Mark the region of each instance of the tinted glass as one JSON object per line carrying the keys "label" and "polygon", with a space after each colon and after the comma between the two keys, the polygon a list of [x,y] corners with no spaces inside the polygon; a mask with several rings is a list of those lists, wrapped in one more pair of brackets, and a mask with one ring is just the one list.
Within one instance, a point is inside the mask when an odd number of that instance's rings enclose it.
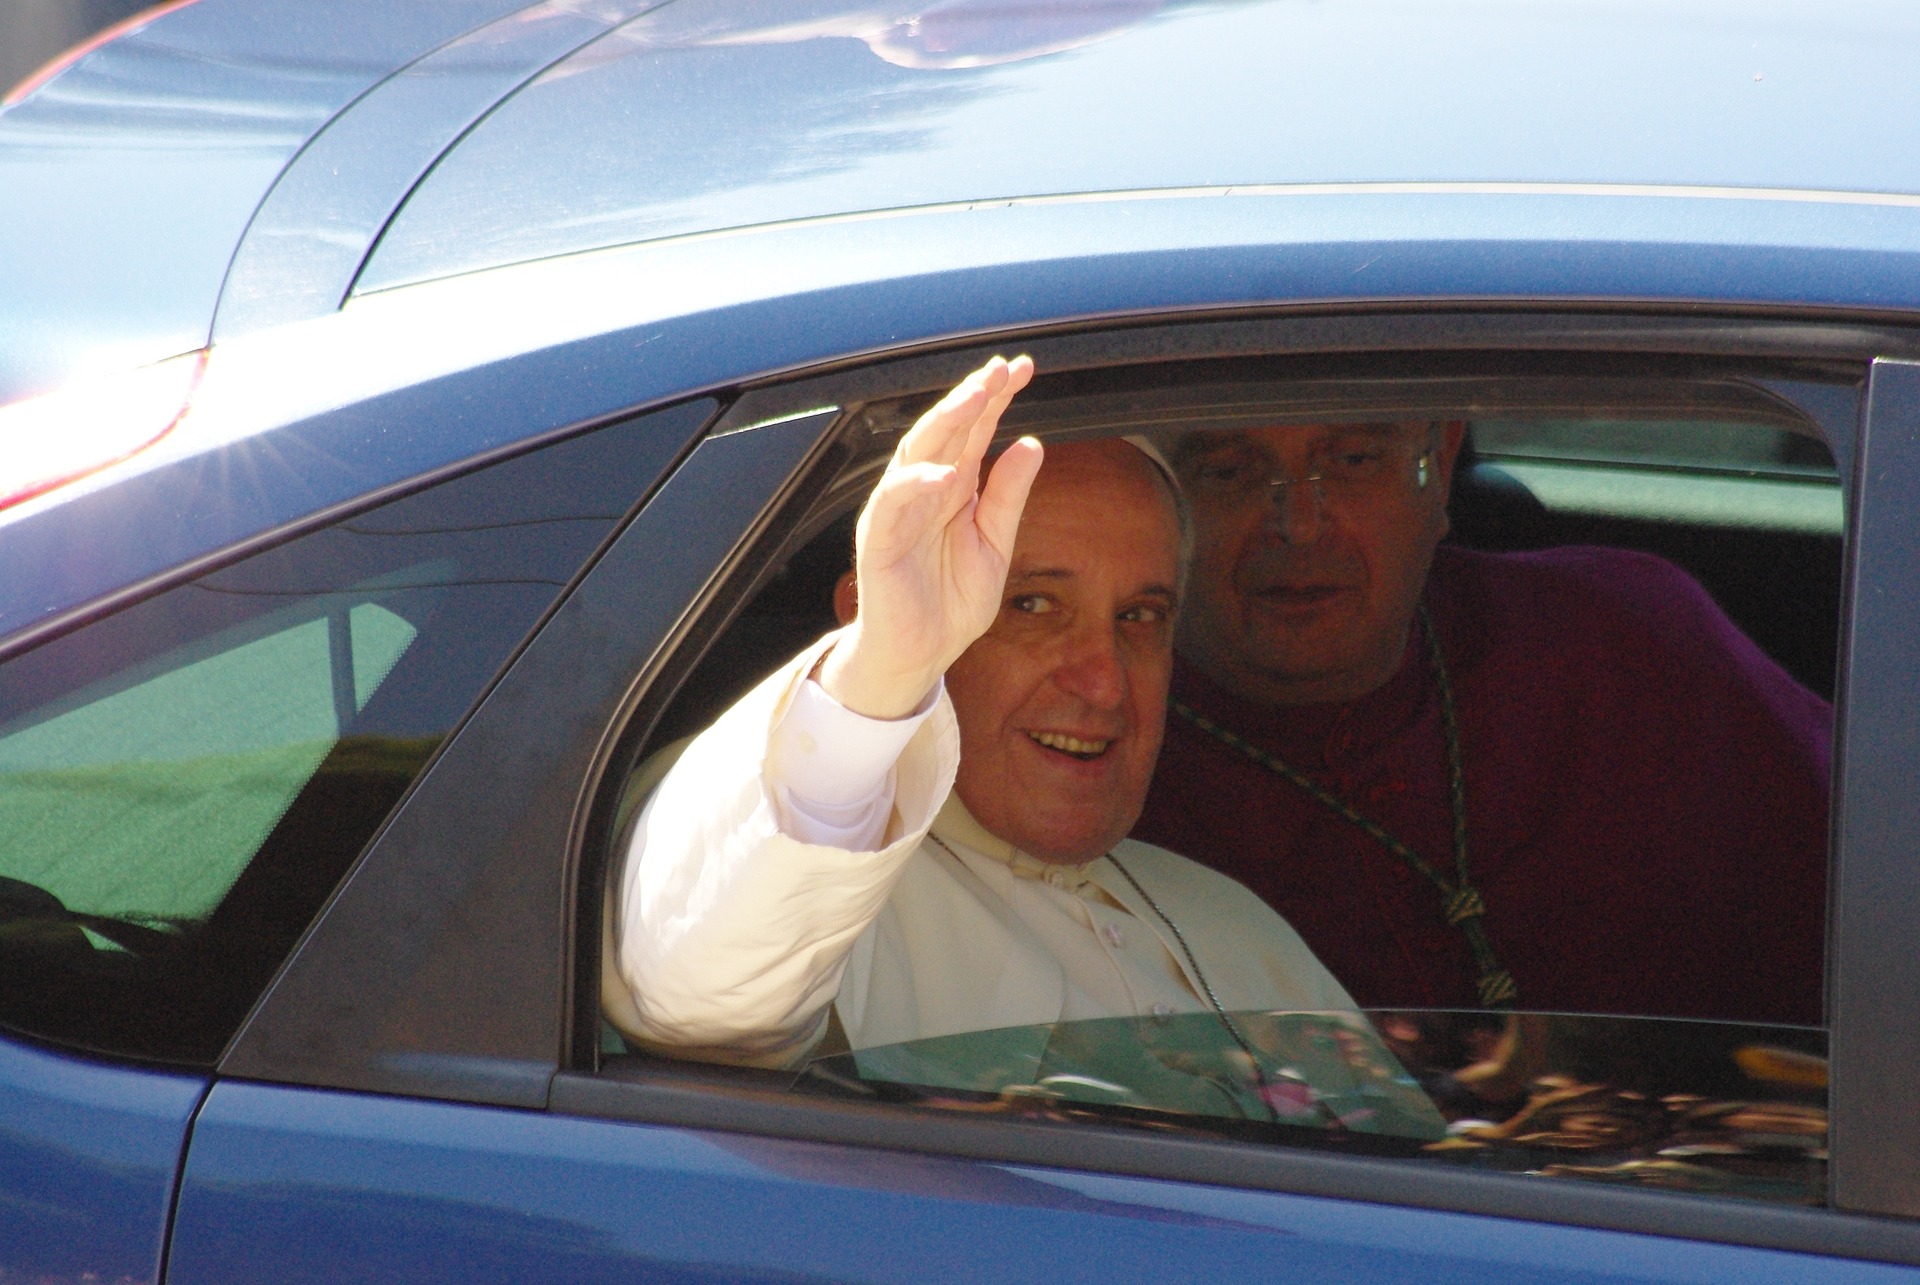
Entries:
{"label": "tinted glass", "polygon": [[1550,509],[1584,515],[1838,538],[1844,526],[1844,503],[1832,457],[1817,439],[1784,430],[1744,424],[1554,420],[1487,420],[1474,423],[1474,437],[1480,456],[1523,482]]}
{"label": "tinted glass", "polygon": [[1742,630],[1807,687],[1829,700],[1833,696],[1845,499],[1832,455],[1818,437],[1765,425],[1738,422],[1553,418],[1476,420],[1471,425],[1473,461],[1456,481],[1454,515],[1457,540],[1496,550],[1587,544],[1634,548],[1667,558],[1699,580]]}
{"label": "tinted glass", "polygon": [[1824,1033],[1802,1028],[1547,1014],[1401,1012],[1196,1014],[1160,1019],[1111,1019],[981,1032],[868,1049],[816,1060],[794,1079],[795,1092],[1015,1118],[1068,1119],[1424,1159],[1500,1171],[1813,1205],[1825,1196],[1827,1063]]}
{"label": "tinted glass", "polygon": [[14,659],[0,673],[0,1022],[38,1035],[107,1051],[199,1062],[214,1058],[292,943],[448,731],[638,495],[628,425],[585,436],[439,485],[202,577]]}

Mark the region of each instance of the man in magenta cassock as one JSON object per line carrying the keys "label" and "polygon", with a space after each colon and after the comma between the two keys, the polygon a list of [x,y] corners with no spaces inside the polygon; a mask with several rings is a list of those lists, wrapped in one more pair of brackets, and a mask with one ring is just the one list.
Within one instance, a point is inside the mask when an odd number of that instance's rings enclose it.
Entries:
{"label": "man in magenta cassock", "polygon": [[1163,751],[1136,836],[1217,868],[1250,887],[1286,918],[1364,1007],[1495,1007],[1805,1023],[1821,1022],[1831,710],[1749,641],[1686,574],[1651,556],[1594,547],[1499,555],[1445,546],[1447,493],[1463,425],[1295,425],[1186,437],[1174,453],[1198,529]]}

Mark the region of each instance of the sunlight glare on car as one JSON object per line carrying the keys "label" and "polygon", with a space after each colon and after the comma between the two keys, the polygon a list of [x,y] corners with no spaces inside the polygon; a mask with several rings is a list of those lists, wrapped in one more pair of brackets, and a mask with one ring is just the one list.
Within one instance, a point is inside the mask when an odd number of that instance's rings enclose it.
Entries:
{"label": "sunlight glare on car", "polygon": [[138,453],[166,436],[186,414],[207,362],[204,348],[125,373],[79,383],[53,392],[0,407],[0,510],[34,498]]}

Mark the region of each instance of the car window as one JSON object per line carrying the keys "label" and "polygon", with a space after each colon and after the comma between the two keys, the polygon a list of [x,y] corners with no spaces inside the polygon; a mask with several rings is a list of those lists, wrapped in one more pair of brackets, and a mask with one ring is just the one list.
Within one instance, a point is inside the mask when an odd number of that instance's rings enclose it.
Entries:
{"label": "car window", "polygon": [[428,488],[199,577],[25,653],[0,667],[0,1016],[0,1022],[35,1035],[104,1051],[191,1062],[211,1062],[307,923],[436,747],[635,499],[620,430],[591,434]]}
{"label": "car window", "polygon": [[[162,654],[130,674],[84,689],[63,703],[67,708],[0,739],[6,830],[18,836],[10,856],[10,878],[36,885],[77,915],[166,924],[204,920],[420,632],[409,620],[376,602],[361,602],[313,619],[297,609],[273,614]],[[80,924],[97,949],[124,949],[84,923]]]}
{"label": "car window", "polygon": [[1833,693],[1845,496],[1831,453],[1817,436],[1771,425],[1710,420],[1622,420],[1599,418],[1473,419],[1468,456],[1454,495],[1458,542],[1496,550],[1586,544],[1639,549],[1672,562],[1702,583],[1745,632],[1806,687],[1830,699]]}
{"label": "car window", "polygon": [[[1358,1003],[1351,1010],[1246,1008],[1196,992],[1200,1010],[994,1024],[918,1039],[866,1040],[833,1009],[803,1058],[775,1059],[787,1091],[990,1117],[1035,1117],[1392,1155],[1409,1160],[1800,1204],[1825,1202],[1824,892],[1845,495],[1831,455],[1811,424],[1731,401],[1720,413],[1622,415],[1616,404],[1497,414],[1396,388],[1393,419],[1353,418],[1355,428],[1405,428],[1410,470],[1431,467],[1417,445],[1457,426],[1462,444],[1422,609],[1407,642],[1408,695],[1369,731],[1349,709],[1308,711],[1314,740],[1302,741],[1276,715],[1220,729],[1193,693],[1211,690],[1182,641],[1160,770],[1133,836],[1230,877],[1278,913]],[[793,524],[786,551],[725,608],[735,613],[699,661],[663,683],[616,812],[614,871],[665,762],[758,682],[833,625],[832,586],[850,566],[855,508],[878,471],[871,460]],[[1016,426],[1062,442],[1142,431],[1179,473],[1189,458],[1181,402],[1130,392],[1042,400]],[[1218,446],[1267,415],[1294,427],[1341,422],[1287,404],[1293,389],[1235,389],[1235,399],[1193,406]],[[1279,488],[1361,493],[1363,466],[1324,452],[1256,478],[1266,503]],[[601,1025],[602,1064],[619,1076],[672,1067],[672,1050]],[[1167,941],[1168,967],[1205,978],[1179,921],[1144,892],[1140,922]],[[1572,658],[1556,669],[1495,657],[1481,617],[1501,635],[1541,636]],[[857,423],[899,430],[929,399],[859,407]],[[1424,992],[1399,981],[1457,954],[1457,976]],[[1420,641],[1429,628],[1458,651],[1445,671]],[[1325,743],[1327,755],[1296,774],[1274,762]],[[1429,682],[1463,705],[1452,733],[1437,709]],[[1374,735],[1385,766],[1340,756]],[[1509,973],[1519,991],[1473,991],[1477,980]],[[1285,843],[1257,830],[1276,805]],[[886,957],[888,925],[856,964]],[[1449,813],[1449,776],[1466,801]],[[1476,941],[1462,921],[1492,924]]]}

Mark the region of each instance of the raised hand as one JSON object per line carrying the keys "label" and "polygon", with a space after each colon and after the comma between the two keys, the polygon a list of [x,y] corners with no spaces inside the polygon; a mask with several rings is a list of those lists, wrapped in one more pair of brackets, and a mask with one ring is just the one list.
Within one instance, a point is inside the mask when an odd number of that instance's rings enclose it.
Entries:
{"label": "raised hand", "polygon": [[857,614],[821,668],[819,679],[829,695],[854,712],[877,718],[901,718],[919,706],[950,664],[990,627],[998,613],[1020,518],[1043,454],[1039,441],[1023,437],[1000,456],[981,488],[981,465],[1004,409],[1034,374],[1032,359],[1021,355],[1010,362],[996,356],[957,385],[904,435],[860,517],[856,533]]}

